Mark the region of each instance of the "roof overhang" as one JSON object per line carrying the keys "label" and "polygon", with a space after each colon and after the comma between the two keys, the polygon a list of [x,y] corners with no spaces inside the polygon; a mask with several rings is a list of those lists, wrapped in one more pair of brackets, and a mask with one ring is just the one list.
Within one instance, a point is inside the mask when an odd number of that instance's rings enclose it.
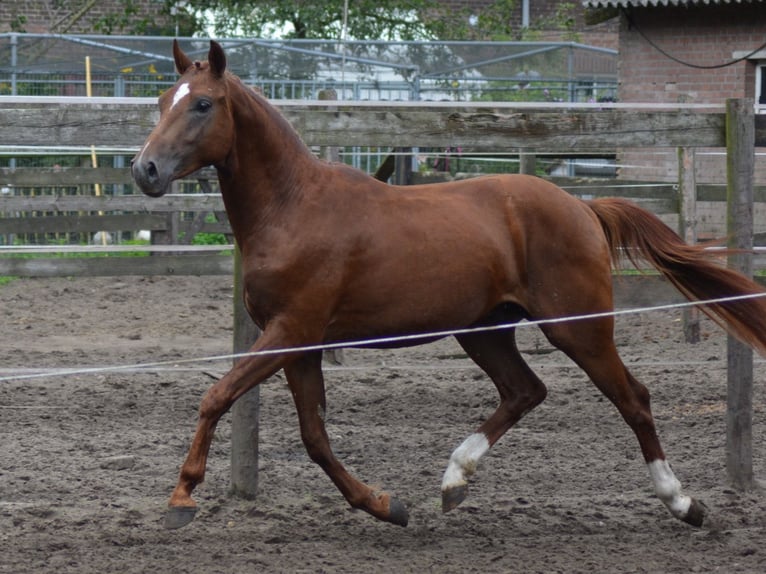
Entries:
{"label": "roof overhang", "polygon": [[637,8],[653,8],[678,7],[735,5],[748,4],[763,4],[766,0],[582,0],[582,4],[585,9],[585,24],[594,25],[618,16],[621,9],[632,7]]}

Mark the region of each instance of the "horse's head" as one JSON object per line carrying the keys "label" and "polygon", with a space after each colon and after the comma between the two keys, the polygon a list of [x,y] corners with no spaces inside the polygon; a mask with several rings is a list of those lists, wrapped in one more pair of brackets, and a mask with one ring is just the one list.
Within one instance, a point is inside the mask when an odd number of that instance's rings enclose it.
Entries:
{"label": "horse's head", "polygon": [[181,76],[174,87],[159,97],[160,120],[130,164],[133,178],[144,193],[157,198],[166,193],[171,182],[208,165],[220,165],[225,161],[233,142],[233,117],[229,103],[225,71],[226,59],[222,48],[218,43],[211,41],[207,62],[193,62],[180,48],[176,40],[172,46],[176,69]]}

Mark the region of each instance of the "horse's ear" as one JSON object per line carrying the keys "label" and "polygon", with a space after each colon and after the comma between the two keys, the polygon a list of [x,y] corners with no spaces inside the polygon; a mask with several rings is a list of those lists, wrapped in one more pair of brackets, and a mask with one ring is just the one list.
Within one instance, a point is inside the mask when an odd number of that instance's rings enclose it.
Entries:
{"label": "horse's ear", "polygon": [[192,67],[193,63],[189,57],[182,51],[176,39],[174,39],[173,44],[173,54],[175,62],[175,66],[177,71],[179,75],[183,75],[189,67]]}
{"label": "horse's ear", "polygon": [[224,51],[220,44],[212,40],[210,42],[210,48],[208,56],[208,61],[212,74],[218,77],[223,76],[227,63]]}

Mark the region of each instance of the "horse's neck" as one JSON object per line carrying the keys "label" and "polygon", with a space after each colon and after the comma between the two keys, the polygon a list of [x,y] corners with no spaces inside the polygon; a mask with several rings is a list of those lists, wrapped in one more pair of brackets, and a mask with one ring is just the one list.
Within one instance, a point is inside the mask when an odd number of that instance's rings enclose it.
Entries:
{"label": "horse's neck", "polygon": [[[316,164],[314,156],[284,116],[262,96],[258,95],[237,80],[232,93],[237,144],[238,166],[240,174],[254,174],[258,181],[264,181],[265,175],[270,185],[280,188],[287,186],[303,173],[293,167]],[[275,188],[275,193],[282,190]]]}
{"label": "horse's neck", "polygon": [[285,208],[298,199],[307,181],[315,180],[315,170],[320,169],[320,164],[286,119],[262,97],[250,93],[244,85],[239,84],[232,92],[236,137],[234,156],[224,169],[219,169],[219,179],[224,200],[232,228],[240,243],[251,233],[255,232],[268,218],[274,220],[275,210]]}

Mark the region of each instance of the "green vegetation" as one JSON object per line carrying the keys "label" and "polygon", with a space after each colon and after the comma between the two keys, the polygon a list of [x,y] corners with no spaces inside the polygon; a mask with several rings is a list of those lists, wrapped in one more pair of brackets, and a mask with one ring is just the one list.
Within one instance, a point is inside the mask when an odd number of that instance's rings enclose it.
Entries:
{"label": "green vegetation", "polygon": [[382,40],[483,40],[504,41],[539,40],[540,30],[560,30],[566,32],[575,41],[574,29],[577,6],[574,2],[560,2],[553,14],[532,22],[528,28],[515,27],[508,16],[518,10],[519,0],[495,0],[479,7],[467,5],[461,8],[435,0],[358,0],[348,3],[348,12],[344,15],[344,3],[333,0],[316,0],[312,2],[296,2],[292,0],[187,0],[181,8],[175,0],[165,0],[166,11],[172,6],[183,13],[182,20],[200,33],[212,28],[217,36],[244,36],[266,38],[315,39],[342,38],[344,22],[347,38],[361,40],[369,39]]}
{"label": "green vegetation", "polygon": [[226,245],[230,242],[227,239],[225,234],[221,233],[210,233],[203,232],[195,234],[192,240],[192,245]]}

